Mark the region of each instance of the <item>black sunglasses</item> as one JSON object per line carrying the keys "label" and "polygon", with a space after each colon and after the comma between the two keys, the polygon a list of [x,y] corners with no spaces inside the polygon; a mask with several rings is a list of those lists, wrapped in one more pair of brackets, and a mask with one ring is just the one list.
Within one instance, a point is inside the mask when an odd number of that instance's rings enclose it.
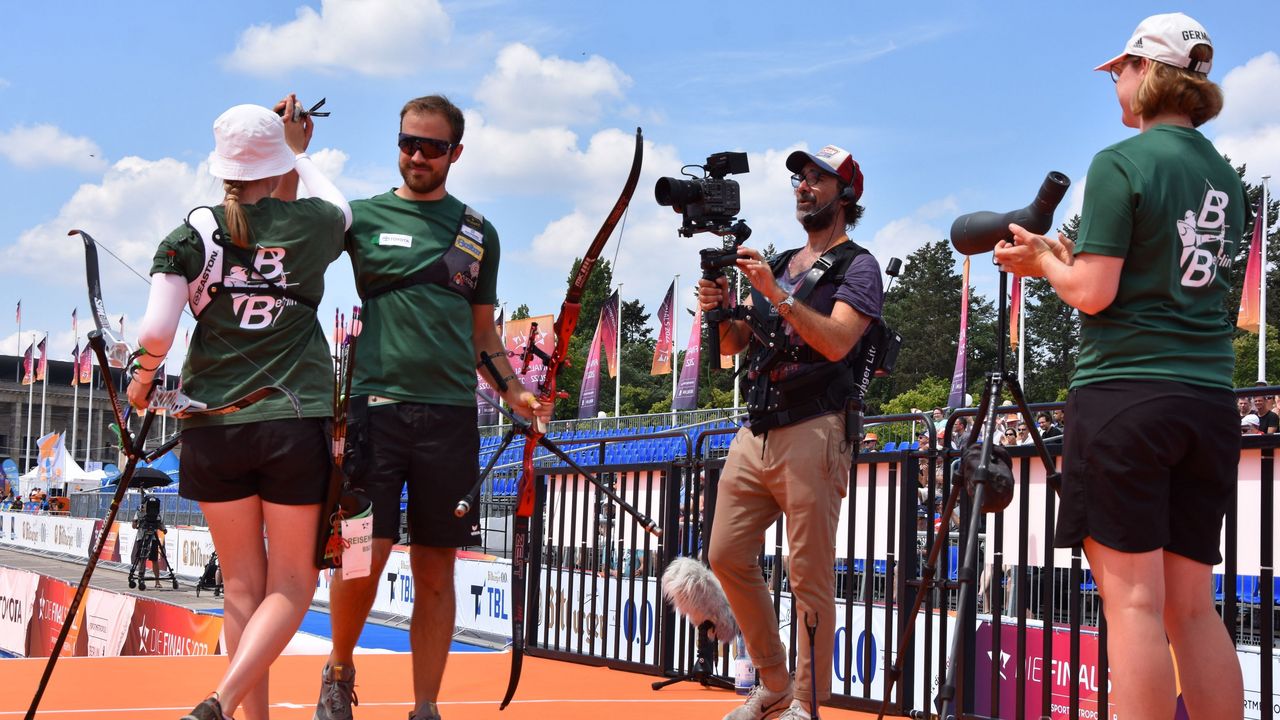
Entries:
{"label": "black sunglasses", "polygon": [[411,157],[420,151],[426,159],[435,159],[441,157],[449,153],[456,144],[443,140],[416,136],[403,133],[399,133],[397,143],[400,150]]}

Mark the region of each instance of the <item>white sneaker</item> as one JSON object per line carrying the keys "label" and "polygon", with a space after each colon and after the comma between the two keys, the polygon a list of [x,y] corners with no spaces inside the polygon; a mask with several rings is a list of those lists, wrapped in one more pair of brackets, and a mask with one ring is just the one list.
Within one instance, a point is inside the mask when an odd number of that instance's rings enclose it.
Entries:
{"label": "white sneaker", "polygon": [[787,686],[784,690],[777,692],[771,691],[762,683],[754,687],[750,695],[744,704],[726,715],[722,720],[766,720],[777,717],[785,710],[787,705],[793,698],[793,683],[789,678]]}
{"label": "white sneaker", "polygon": [[809,705],[796,698],[787,709],[779,716],[778,720],[811,720],[811,716],[809,712]]}

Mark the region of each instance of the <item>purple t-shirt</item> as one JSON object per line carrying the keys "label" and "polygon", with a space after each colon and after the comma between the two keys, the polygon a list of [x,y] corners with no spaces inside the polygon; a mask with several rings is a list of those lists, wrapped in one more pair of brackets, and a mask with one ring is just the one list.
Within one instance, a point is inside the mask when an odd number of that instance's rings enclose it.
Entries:
{"label": "purple t-shirt", "polygon": [[[883,289],[881,271],[877,260],[869,252],[858,256],[850,263],[840,284],[824,283],[817,285],[804,301],[806,305],[823,314],[830,314],[836,301],[844,302],[873,321],[880,320],[883,302]],[[773,370],[773,379],[779,379],[799,375],[825,363],[790,363],[782,362]],[[778,280],[779,286],[790,294],[807,274],[808,269],[796,276],[790,276],[785,269]],[[799,346],[806,344],[789,324],[783,323],[789,344]]]}

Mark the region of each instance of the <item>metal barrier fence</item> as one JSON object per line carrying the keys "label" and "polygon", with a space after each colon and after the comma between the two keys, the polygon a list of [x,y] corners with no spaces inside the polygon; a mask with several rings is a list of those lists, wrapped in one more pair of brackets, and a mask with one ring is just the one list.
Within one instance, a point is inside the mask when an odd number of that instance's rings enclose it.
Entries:
{"label": "metal barrier fence", "polygon": [[[979,582],[968,587],[967,616],[956,617],[961,591],[956,567],[969,531],[971,506],[963,495],[954,523],[935,517],[936,500],[951,483],[957,454],[949,440],[954,422],[972,411],[954,412],[946,421],[939,448],[861,454],[855,462],[840,521],[835,565],[837,616],[833,705],[878,711],[888,669],[898,658],[898,640],[911,630],[890,712],[929,716],[946,671],[946,654],[957,631],[962,635],[956,706],[971,717],[1082,717],[1082,703],[1106,707],[1108,700],[1106,631],[1097,590],[1078,550],[1055,550],[1051,543],[1057,507],[1032,448],[1012,447],[1017,494],[1008,509],[979,519]],[[698,658],[698,630],[661,600],[658,578],[674,556],[705,557],[724,459],[710,450],[734,430],[714,430],[688,435],[680,431],[574,440],[569,445],[597,448],[590,469],[623,498],[659,521],[665,531],[661,539],[647,535],[585,479],[559,466],[539,465],[526,641],[530,654],[673,677],[694,673]],[[1243,437],[1237,500],[1226,517],[1224,561],[1214,592],[1226,626],[1242,652],[1258,652],[1257,717],[1271,718],[1279,588],[1273,571],[1275,452],[1280,436]],[[772,591],[790,667],[794,669],[798,626],[792,620],[784,519],[766,533],[760,568]],[[516,467],[494,475],[481,499],[486,551],[505,556]],[[607,444],[664,437],[681,439],[682,450],[663,462],[603,464]],[[913,627],[908,611],[922,587],[925,557],[935,542],[946,543],[935,572],[939,583],[929,589]],[[172,494],[161,494],[165,521],[172,524],[203,524],[197,506]],[[72,497],[73,515],[102,517],[107,500],[92,494]],[[916,422],[932,431],[934,426],[923,414],[868,418],[867,427]],[[720,646],[709,660],[719,675],[730,676],[728,656]],[[123,520],[135,513],[139,496],[130,492],[120,513]],[[1055,458],[1061,445],[1048,446]]]}

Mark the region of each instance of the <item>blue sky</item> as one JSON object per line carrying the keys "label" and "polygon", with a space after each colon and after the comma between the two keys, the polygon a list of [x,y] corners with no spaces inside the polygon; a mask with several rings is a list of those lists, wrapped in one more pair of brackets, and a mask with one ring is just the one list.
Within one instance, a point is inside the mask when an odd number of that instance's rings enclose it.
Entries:
{"label": "blue sky", "polygon": [[[784,158],[791,150],[835,143],[851,150],[866,174],[865,217],[853,235],[885,262],[944,236],[956,215],[978,209],[1007,210],[1027,204],[1047,171],[1060,170],[1076,181],[1056,220],[1079,208],[1082,177],[1094,152],[1127,136],[1109,79],[1091,68],[1116,54],[1143,16],[1178,8],[1201,20],[1216,43],[1213,77],[1226,91],[1226,112],[1203,131],[1237,162],[1248,162],[1251,180],[1280,168],[1280,65],[1273,30],[1280,25],[1280,3],[1191,2],[1177,8],[1149,2],[1077,3],[614,3],[259,0],[210,3],[21,3],[7,8],[0,32],[0,300],[0,353],[20,351],[11,309],[22,299],[24,348],[32,330],[49,330],[52,357],[66,359],[73,343],[69,315],[78,306],[82,335],[90,328],[81,246],[66,230],[82,227],[143,273],[158,242],[195,205],[217,202],[221,194],[206,169],[213,119],[232,104],[270,104],[292,90],[308,104],[324,96],[333,116],[318,121],[311,153],[352,199],[397,186],[395,137],[399,108],[410,97],[444,91],[468,113],[465,147],[448,188],[494,221],[503,241],[500,299],[549,314],[558,310],[571,261],[584,250],[616,196],[629,166],[632,131],[642,125],[647,141],[644,171],[622,235],[605,248],[626,299],[640,299],[654,312],[674,274],[681,274],[682,304],[691,305],[698,250],[713,237],[678,238],[679,216],[653,202],[653,181],[723,149],[748,151],[752,170],[742,177],[744,217],[754,229],[751,246],[800,244]],[[103,262],[107,309],[135,329],[147,297],[144,283],[109,257]],[[331,268],[321,319],[356,300],[344,257]],[[974,267],[978,292],[994,294],[994,274],[983,257]]]}

